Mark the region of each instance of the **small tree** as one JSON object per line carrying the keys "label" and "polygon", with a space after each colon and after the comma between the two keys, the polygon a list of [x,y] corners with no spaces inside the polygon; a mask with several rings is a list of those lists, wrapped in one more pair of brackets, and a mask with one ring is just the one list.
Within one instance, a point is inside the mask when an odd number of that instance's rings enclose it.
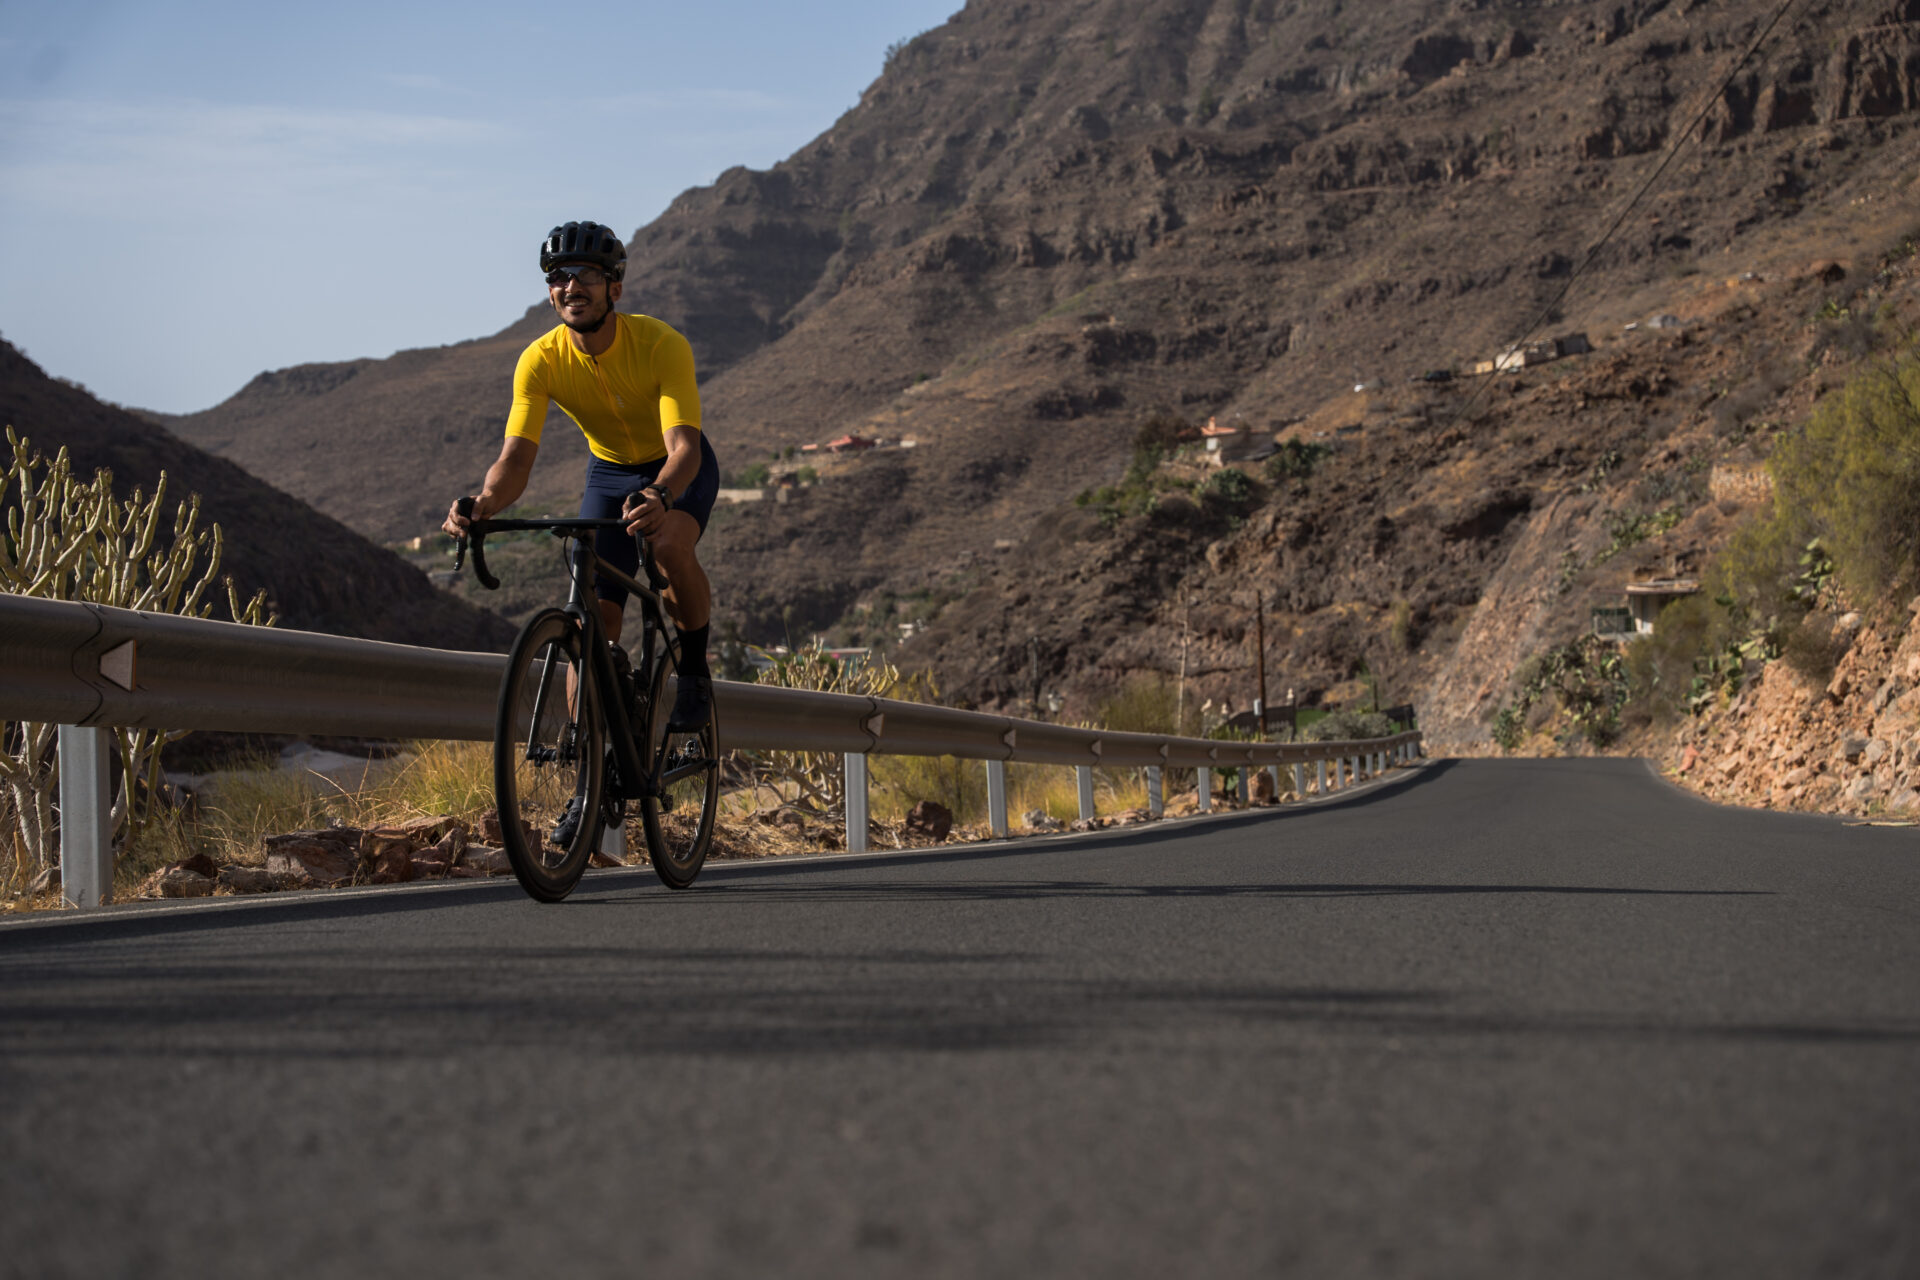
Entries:
{"label": "small tree", "polygon": [[[224,544],[220,527],[199,528],[200,498],[196,494],[173,509],[171,539],[162,537],[167,481],[163,473],[151,498],[138,489],[124,502],[114,500],[111,472],[100,469],[87,483],[76,480],[65,448],[49,462],[9,426],[5,434],[12,453],[10,469],[0,479],[0,512],[6,525],[0,539],[0,592],[194,617],[209,617],[214,606],[206,598],[217,581],[224,586],[229,617],[246,624],[271,625],[264,591],[242,604],[230,579],[217,576]],[[35,874],[55,863],[56,724],[6,721],[0,757],[0,829],[14,848],[13,873]],[[184,732],[120,728],[113,731],[124,780],[112,808],[112,830],[120,840],[152,817],[160,783],[160,748]]]}

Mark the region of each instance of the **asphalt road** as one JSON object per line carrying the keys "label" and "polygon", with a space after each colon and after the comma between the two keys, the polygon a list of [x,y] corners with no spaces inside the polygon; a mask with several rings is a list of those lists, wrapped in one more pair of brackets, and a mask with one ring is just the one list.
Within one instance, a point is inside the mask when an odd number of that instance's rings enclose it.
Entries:
{"label": "asphalt road", "polygon": [[498,883],[0,929],[0,1273],[9,1276],[966,1276],[1907,1277],[1920,1264],[1920,832],[1716,808],[1672,790],[1636,761],[1439,763],[1342,802],[980,851],[712,868],[693,892],[670,895],[643,872],[600,873],[567,903],[543,908]]}

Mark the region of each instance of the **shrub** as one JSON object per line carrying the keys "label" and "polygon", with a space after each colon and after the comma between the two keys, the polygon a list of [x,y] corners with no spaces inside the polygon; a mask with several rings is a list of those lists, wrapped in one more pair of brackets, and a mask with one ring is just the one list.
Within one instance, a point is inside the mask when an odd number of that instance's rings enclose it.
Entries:
{"label": "shrub", "polygon": [[1256,496],[1255,483],[1243,472],[1235,468],[1227,468],[1218,472],[1208,480],[1205,493],[1230,509],[1238,510],[1252,503]]}
{"label": "shrub", "polygon": [[[1153,733],[1187,736],[1200,736],[1200,709],[1191,703],[1182,709],[1176,682],[1156,672],[1131,676],[1113,696],[1100,705],[1096,718],[1101,727],[1114,731]],[[1183,709],[1185,724],[1180,724]]]}
{"label": "shrub", "polygon": [[733,476],[730,487],[743,489],[764,487],[770,479],[770,469],[766,463],[756,461],[745,466]]}
{"label": "shrub", "polygon": [[1775,486],[1774,524],[1780,528],[1777,538],[1798,550],[1817,537],[1828,551],[1841,584],[1863,602],[1920,588],[1917,559],[1920,554],[1920,360],[1911,352],[1895,362],[1872,365],[1817,407],[1806,427],[1781,437],[1770,460]]}
{"label": "shrub", "polygon": [[1277,482],[1283,480],[1304,480],[1310,477],[1321,461],[1333,453],[1330,446],[1290,439],[1281,444],[1276,453],[1265,462],[1268,479]]}
{"label": "shrub", "polygon": [[1344,709],[1332,712],[1310,724],[1301,735],[1303,741],[1316,742],[1375,739],[1390,736],[1394,730],[1391,721],[1382,713],[1350,709]]}
{"label": "shrub", "polygon": [[1629,698],[1626,660],[1611,642],[1589,634],[1530,658],[1515,674],[1515,698],[1497,714],[1492,730],[1496,742],[1509,752],[1519,746],[1535,708],[1566,713],[1576,731],[1597,746],[1606,746],[1619,736],[1622,711]]}

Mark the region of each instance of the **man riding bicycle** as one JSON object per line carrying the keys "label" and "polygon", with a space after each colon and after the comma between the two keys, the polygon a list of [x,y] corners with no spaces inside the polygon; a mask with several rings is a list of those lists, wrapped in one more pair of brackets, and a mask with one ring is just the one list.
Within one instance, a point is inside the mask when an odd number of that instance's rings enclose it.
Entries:
{"label": "man riding bicycle", "polygon": [[[668,585],[664,597],[683,646],[671,731],[693,732],[705,721],[712,694],[707,654],[711,587],[694,553],[717,496],[720,469],[703,433],[691,346],[681,334],[656,318],[616,312],[627,257],[622,243],[608,228],[592,222],[571,222],[553,229],[541,244],[539,260],[560,325],[530,344],[518,359],[504,443],[468,516],[451,507],[443,529],[464,538],[469,520],[496,515],[521,497],[533,466],[549,401],[557,404],[584,431],[591,453],[579,514],[582,518],[628,518],[626,533],[611,528],[596,533],[594,551],[604,561],[636,577],[639,548],[631,534],[643,534]],[[594,583],[602,624],[609,640],[619,640],[627,590],[601,578]]]}

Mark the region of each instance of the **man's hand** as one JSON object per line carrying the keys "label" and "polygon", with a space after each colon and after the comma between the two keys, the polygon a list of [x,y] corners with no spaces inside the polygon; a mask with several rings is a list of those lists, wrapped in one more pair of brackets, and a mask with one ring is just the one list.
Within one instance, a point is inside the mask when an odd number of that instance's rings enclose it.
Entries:
{"label": "man's hand", "polygon": [[[461,502],[469,499],[457,499],[450,505],[447,517],[442,526],[443,531],[456,538],[464,538],[468,535],[469,517],[461,514],[459,508]],[[472,519],[483,519],[491,513],[483,510],[480,498],[473,497]]]}
{"label": "man's hand", "polygon": [[631,534],[651,536],[658,530],[665,519],[668,509],[651,489],[643,489],[627,496],[623,507],[622,518],[627,521],[627,531]]}

